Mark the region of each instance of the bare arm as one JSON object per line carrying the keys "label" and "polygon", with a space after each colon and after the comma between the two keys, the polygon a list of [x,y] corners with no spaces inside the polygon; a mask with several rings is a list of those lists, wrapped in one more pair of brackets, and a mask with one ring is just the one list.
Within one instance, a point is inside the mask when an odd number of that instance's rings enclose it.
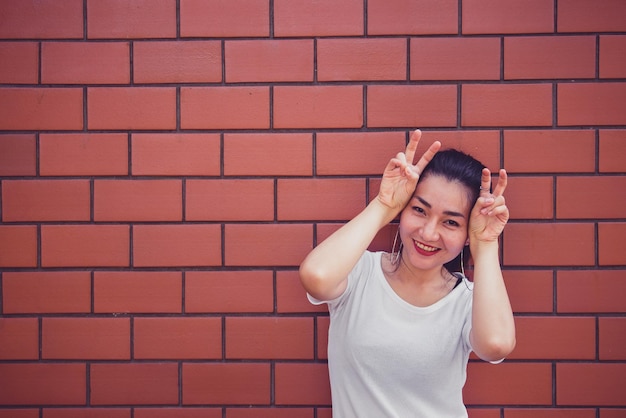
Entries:
{"label": "bare arm", "polygon": [[500,170],[498,182],[492,195],[489,191],[491,180],[489,169],[484,169],[481,183],[481,195],[472,211],[470,222],[470,248],[474,262],[474,281],[471,341],[474,350],[479,357],[488,361],[500,360],[507,356],[515,347],[515,328],[513,314],[501,271],[498,252],[498,239],[509,217],[509,212],[506,206],[503,194],[507,181],[507,175],[504,170]]}
{"label": "bare arm", "polygon": [[385,169],[378,195],[363,211],[319,245],[305,258],[300,267],[300,278],[305,289],[310,295],[319,300],[331,300],[342,294],[347,285],[347,276],[370,244],[379,230],[393,220],[404,207],[414,192],[420,173],[436,153],[440,146],[439,142],[434,142],[414,166],[413,161],[421,133],[417,129],[412,135],[404,153],[400,153],[390,160]]}

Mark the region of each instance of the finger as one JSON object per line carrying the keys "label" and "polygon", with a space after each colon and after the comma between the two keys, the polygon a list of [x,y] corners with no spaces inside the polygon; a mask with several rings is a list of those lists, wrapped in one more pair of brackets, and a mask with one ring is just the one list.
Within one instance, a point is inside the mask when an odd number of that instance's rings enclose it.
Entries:
{"label": "finger", "polygon": [[490,195],[491,193],[491,174],[489,169],[487,168],[483,168],[481,177],[480,194],[481,197],[485,197]]}
{"label": "finger", "polygon": [[417,163],[415,167],[421,175],[425,168],[439,150],[441,147],[441,143],[438,141],[434,141],[422,156]]}
{"label": "finger", "polygon": [[503,195],[507,185],[508,180],[508,176],[507,175],[506,170],[502,169],[499,172],[498,182],[497,183],[493,193],[494,193],[495,196],[501,196]]}
{"label": "finger", "polygon": [[416,152],[419,141],[421,137],[421,132],[418,128],[411,133],[410,139],[405,151],[406,159],[409,164],[413,164],[414,157]]}

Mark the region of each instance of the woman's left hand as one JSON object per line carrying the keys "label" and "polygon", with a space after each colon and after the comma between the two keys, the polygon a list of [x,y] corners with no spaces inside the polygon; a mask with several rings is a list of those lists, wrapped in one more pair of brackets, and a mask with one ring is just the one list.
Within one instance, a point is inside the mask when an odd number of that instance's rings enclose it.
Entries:
{"label": "woman's left hand", "polygon": [[507,174],[504,169],[500,169],[498,181],[492,193],[490,192],[491,186],[491,174],[488,168],[484,168],[482,172],[480,195],[470,215],[469,226],[469,232],[470,244],[473,241],[488,242],[497,241],[505,226],[509,218],[509,211],[506,205],[503,194],[507,184]]}

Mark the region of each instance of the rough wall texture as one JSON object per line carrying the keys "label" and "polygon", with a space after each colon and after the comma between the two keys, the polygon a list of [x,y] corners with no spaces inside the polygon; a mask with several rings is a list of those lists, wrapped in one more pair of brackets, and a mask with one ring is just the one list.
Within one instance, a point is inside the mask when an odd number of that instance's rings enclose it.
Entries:
{"label": "rough wall texture", "polygon": [[[0,15],[0,418],[130,417],[322,418],[331,416],[326,361],[327,311],[309,305],[297,278],[297,265],[312,247],[366,205],[375,194],[379,175],[388,158],[403,148],[411,128],[424,130],[422,147],[436,139],[472,153],[494,170],[504,166],[511,174],[507,197],[513,217],[502,238],[502,262],[517,320],[518,346],[507,361],[497,367],[472,359],[465,394],[471,418],[614,418],[626,416],[626,192],[626,1],[613,0],[1,0]],[[388,249],[390,229],[383,229],[371,248]]]}

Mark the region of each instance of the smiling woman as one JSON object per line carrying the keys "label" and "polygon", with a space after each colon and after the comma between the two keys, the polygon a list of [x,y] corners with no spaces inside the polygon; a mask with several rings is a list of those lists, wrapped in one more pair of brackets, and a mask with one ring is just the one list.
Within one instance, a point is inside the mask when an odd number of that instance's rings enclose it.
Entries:
{"label": "smiling woman", "polygon": [[[415,130],[405,151],[390,160],[384,172],[378,196],[356,217],[324,241],[309,254],[300,267],[301,280],[313,304],[328,303],[330,314],[328,356],[334,417],[409,416],[468,417],[462,395],[469,355],[473,351],[485,361],[499,362],[515,347],[515,329],[511,307],[501,273],[498,252],[498,240],[509,216],[503,195],[507,181],[506,171],[500,170],[498,182],[491,194],[491,172],[474,158],[455,150],[439,151],[440,142],[433,143],[414,166],[413,160],[421,132]],[[369,252],[367,248],[378,231],[399,214],[400,220],[396,241],[400,243],[397,253]],[[461,258],[467,245],[474,259],[474,283],[464,277]]]}

